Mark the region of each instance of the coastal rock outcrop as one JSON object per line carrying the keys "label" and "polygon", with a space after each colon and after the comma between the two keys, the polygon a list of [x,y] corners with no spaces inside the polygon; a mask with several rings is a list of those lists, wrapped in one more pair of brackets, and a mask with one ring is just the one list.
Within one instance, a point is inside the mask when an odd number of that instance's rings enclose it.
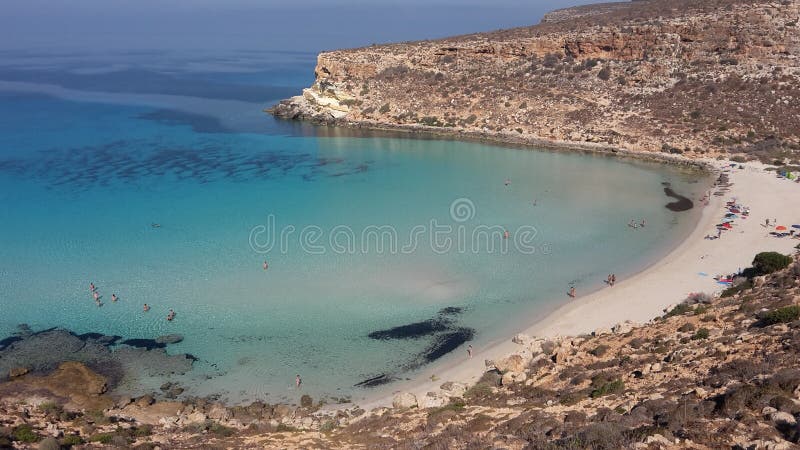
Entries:
{"label": "coastal rock outcrop", "polygon": [[551,13],[540,25],[436,40],[384,45],[320,53],[315,71],[316,82],[301,94],[270,109],[275,116],[357,127],[388,128],[451,134],[542,146],[555,145],[590,151],[605,150],[645,152],[667,155],[704,156],[728,153],[746,153],[771,163],[774,158],[796,160],[800,144],[800,35],[797,31],[800,3],[796,0],[777,2],[750,0],[655,0],[584,6]]}

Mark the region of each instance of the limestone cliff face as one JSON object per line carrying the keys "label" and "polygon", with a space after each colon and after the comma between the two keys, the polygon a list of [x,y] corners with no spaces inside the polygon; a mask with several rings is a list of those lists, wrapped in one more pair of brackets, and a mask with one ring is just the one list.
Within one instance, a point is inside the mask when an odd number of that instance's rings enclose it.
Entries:
{"label": "limestone cliff face", "polygon": [[680,1],[654,0],[592,6],[559,11],[537,26],[430,41],[385,45],[319,54],[315,84],[300,95],[272,109],[278,116],[354,125],[402,127],[472,133],[524,141],[591,142],[636,150],[702,155],[707,153],[748,152],[794,160],[800,147],[800,1],[720,0]]}

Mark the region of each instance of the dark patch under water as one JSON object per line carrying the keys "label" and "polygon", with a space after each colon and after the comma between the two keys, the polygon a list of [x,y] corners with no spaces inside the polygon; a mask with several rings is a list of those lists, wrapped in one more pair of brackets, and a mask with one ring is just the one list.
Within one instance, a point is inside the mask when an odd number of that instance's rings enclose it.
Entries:
{"label": "dark patch under water", "polygon": [[220,120],[214,117],[166,109],[161,109],[154,111],[140,114],[137,118],[156,122],[162,124],[171,126],[180,125],[187,125],[191,127],[194,132],[203,133],[228,133],[232,131],[223,125]]}
{"label": "dark patch under water", "polygon": [[390,375],[385,374],[381,374],[374,377],[369,378],[365,380],[355,384],[354,387],[375,387],[386,384],[387,384],[398,379]]}
{"label": "dark patch under water", "polygon": [[8,337],[0,340],[0,350],[2,350],[9,346],[15,342],[21,341],[23,338],[19,336],[10,336]]}
{"label": "dark patch under water", "polygon": [[[463,307],[445,307],[439,311],[436,317],[427,320],[376,331],[368,334],[370,338],[380,340],[430,338],[431,342],[422,350],[397,367],[399,371],[407,371],[416,369],[426,364],[433,362],[453,351],[465,343],[473,339],[475,332],[471,328],[455,326],[454,320],[448,317],[463,313]],[[374,387],[389,383],[398,378],[391,374],[384,373],[365,380],[354,385],[356,387]]]}
{"label": "dark patch under water", "polygon": [[135,338],[133,339],[128,339],[121,342],[121,344],[139,348],[143,348],[149,350],[160,348],[165,348],[166,344],[157,342],[153,339],[147,339]]}
{"label": "dark patch under water", "polygon": [[368,336],[373,339],[381,340],[398,339],[414,339],[431,335],[435,333],[442,332],[448,329],[449,321],[441,318],[436,318],[423,321],[372,332]]}
{"label": "dark patch under water", "polygon": [[664,187],[664,193],[669,197],[675,199],[675,201],[669,203],[664,206],[671,211],[676,212],[680,212],[689,210],[693,208],[693,204],[692,200],[675,192],[671,187]]}
{"label": "dark patch under water", "polygon": [[335,177],[358,174],[369,170],[369,162],[351,166],[343,158],[323,158],[313,154],[278,150],[239,150],[225,142],[210,140],[192,147],[174,146],[164,147],[161,143],[144,140],[119,140],[106,143],[75,148],[55,148],[37,153],[34,158],[0,159],[0,172],[16,176],[41,180],[51,188],[66,188],[77,190],[98,186],[103,187],[121,183],[127,185],[141,182],[143,178],[154,177],[191,181],[202,184],[218,181],[231,181],[238,182],[259,179],[271,179],[291,175],[301,176],[303,180],[312,181],[319,177]]}

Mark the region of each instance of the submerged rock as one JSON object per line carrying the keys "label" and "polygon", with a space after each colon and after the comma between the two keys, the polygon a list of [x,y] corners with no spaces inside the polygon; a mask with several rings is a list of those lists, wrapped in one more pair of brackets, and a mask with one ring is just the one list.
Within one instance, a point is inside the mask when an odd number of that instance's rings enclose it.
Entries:
{"label": "submerged rock", "polygon": [[167,334],[169,335],[158,336],[154,341],[159,344],[175,344],[183,341],[184,337],[179,334]]}

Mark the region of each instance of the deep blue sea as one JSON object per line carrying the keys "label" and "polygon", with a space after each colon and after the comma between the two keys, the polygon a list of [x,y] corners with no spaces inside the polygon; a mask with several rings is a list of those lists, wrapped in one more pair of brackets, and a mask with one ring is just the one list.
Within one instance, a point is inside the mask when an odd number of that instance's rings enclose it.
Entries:
{"label": "deep blue sea", "polygon": [[[230,401],[295,399],[294,376],[302,373],[305,393],[360,398],[370,391],[355,384],[380,375],[402,379],[416,376],[420,368],[462,357],[467,339],[476,349],[509,337],[564,302],[570,285],[582,293],[601,288],[608,273],[615,272],[621,280],[662,256],[694,227],[698,213],[666,210],[665,182],[686,197],[699,198],[706,184],[675,168],[595,156],[497,147],[479,143],[337,130],[275,120],[261,110],[311,84],[316,54],[298,52],[143,52],[108,54],[39,54],[4,52],[0,66],[0,338],[11,334],[21,322],[37,330],[56,327],[142,339],[178,332],[186,338],[167,350],[197,356],[192,372],[176,378],[187,388],[186,395],[218,395]],[[89,283],[99,287],[101,307],[91,298]],[[647,225],[635,230],[627,225],[632,219]],[[165,320],[170,308],[177,312],[174,322]],[[155,387],[164,380],[142,380]]]}

